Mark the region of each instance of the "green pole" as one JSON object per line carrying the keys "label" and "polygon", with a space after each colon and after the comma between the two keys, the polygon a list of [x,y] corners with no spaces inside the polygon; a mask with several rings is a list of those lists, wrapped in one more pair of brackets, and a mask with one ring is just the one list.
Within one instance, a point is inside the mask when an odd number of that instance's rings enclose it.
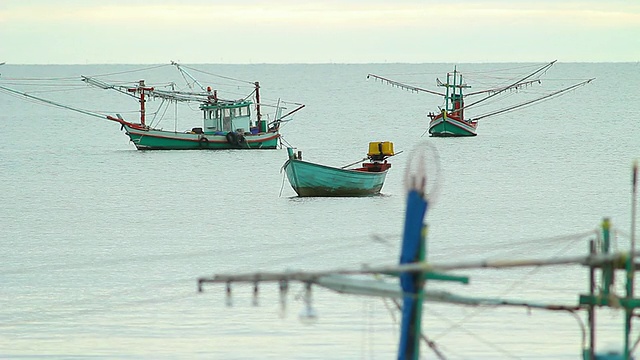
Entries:
{"label": "green pole", "polygon": [[[625,320],[624,359],[626,360],[630,359],[630,344],[631,326],[631,322],[633,307],[630,303],[625,306]],[[626,291],[627,299],[630,300],[633,298],[633,285],[634,277],[633,275],[634,269],[632,268],[633,264],[633,257],[634,256],[630,255],[626,265],[627,278],[626,283]]]}
{"label": "green pole", "polygon": [[[422,318],[423,306],[425,295],[424,287],[425,283],[426,275],[424,272],[420,273],[420,277],[418,281],[418,287],[416,309],[416,330],[417,328],[416,335],[415,344],[416,348],[414,352],[414,360],[418,360],[420,357],[420,340],[422,336]],[[419,250],[418,258],[419,262],[424,262],[426,258],[427,250],[426,238],[427,232],[427,226],[423,225],[421,232],[421,242]]]}
{"label": "green pole", "polygon": [[[415,309],[416,313],[415,320],[415,330],[413,342],[414,347],[411,360],[419,360],[420,356],[420,341],[422,337],[422,318],[423,306],[425,295],[424,287],[425,283],[426,275],[425,273],[420,273],[418,280]],[[421,240],[419,248],[418,259],[419,262],[424,262],[426,258],[426,240],[427,226],[423,225],[421,232]]]}
{"label": "green pole", "polygon": [[[595,354],[594,350],[595,344],[595,305],[591,303],[588,307],[589,347],[585,352],[583,356],[584,360],[595,360]],[[592,298],[595,296],[595,267],[590,264],[589,269],[590,276],[589,277],[589,293]],[[591,240],[589,244],[589,252],[591,255],[595,255],[596,251],[595,241]]]}
{"label": "green pole", "polygon": [[[635,260],[634,262],[635,244],[635,227],[636,209],[637,187],[637,176],[638,164],[635,160],[633,164],[632,181],[632,209],[631,230],[630,253],[626,262],[626,294],[628,300],[632,300],[634,296]],[[626,360],[630,359],[630,339],[632,326],[631,322],[634,306],[625,306],[625,342],[624,357]]]}
{"label": "green pole", "polygon": [[[448,113],[449,109],[450,93],[450,73],[447,73],[446,95],[445,104],[445,109]],[[455,69],[454,67],[454,71],[455,73]],[[455,79],[454,80],[455,82]]]}
{"label": "green pole", "polygon": [[456,101],[461,101],[462,97],[462,88],[463,81],[462,74],[457,74],[459,75],[458,92],[457,98]]}
{"label": "green pole", "polygon": [[[625,305],[625,320],[624,359],[626,360],[630,359],[630,347],[631,325],[631,321],[633,309],[633,305]],[[626,296],[629,301],[633,298],[634,269],[633,268],[634,261],[633,254],[633,248],[626,262]]]}
{"label": "green pole", "polygon": [[[603,296],[607,297],[610,292],[610,288],[613,283],[613,269],[612,264],[603,265]],[[608,254],[610,250],[610,218],[604,218],[601,225],[603,238],[602,251],[603,254]]]}

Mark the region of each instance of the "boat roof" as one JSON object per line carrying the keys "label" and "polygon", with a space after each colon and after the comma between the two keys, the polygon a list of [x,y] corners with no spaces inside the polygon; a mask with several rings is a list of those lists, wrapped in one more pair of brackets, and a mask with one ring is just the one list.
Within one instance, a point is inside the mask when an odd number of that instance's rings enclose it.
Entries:
{"label": "boat roof", "polygon": [[218,99],[217,101],[205,102],[200,104],[200,109],[203,110],[223,108],[236,108],[248,106],[252,104],[252,101],[248,100],[222,100]]}

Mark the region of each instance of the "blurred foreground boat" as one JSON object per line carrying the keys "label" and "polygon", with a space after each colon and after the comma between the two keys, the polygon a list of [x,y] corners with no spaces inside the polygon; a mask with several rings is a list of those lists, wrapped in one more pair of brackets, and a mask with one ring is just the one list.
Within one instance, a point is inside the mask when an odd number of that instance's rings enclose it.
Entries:
{"label": "blurred foreground boat", "polygon": [[391,164],[387,162],[387,158],[395,155],[392,142],[370,142],[367,157],[363,161],[368,159],[368,162],[362,163],[360,168],[346,169],[349,165],[339,168],[314,163],[302,160],[302,151],[295,152],[293,148],[288,148],[288,159],[283,166],[288,179],[295,192],[301,197],[352,197],[376,195],[380,193]]}
{"label": "blurred foreground boat", "polygon": [[[398,265],[380,266],[368,266],[320,271],[301,271],[265,272],[221,274],[198,278],[198,290],[202,293],[204,284],[217,283],[225,284],[229,305],[232,292],[232,283],[248,283],[254,286],[254,297],[258,296],[260,282],[275,282],[279,284],[281,303],[285,305],[290,282],[301,282],[304,286],[305,316],[313,318],[317,316],[312,307],[312,286],[318,286],[341,293],[397,299],[402,299],[402,303],[396,303],[402,314],[401,330],[398,348],[398,359],[420,359],[420,343],[422,339],[439,359],[445,359],[444,354],[422,332],[422,309],[424,301],[430,301],[461,305],[499,307],[503,306],[574,313],[577,318],[580,312],[586,312],[587,325],[582,334],[582,350],[579,357],[585,360],[631,360],[634,346],[631,342],[632,319],[637,316],[634,310],[640,306],[640,299],[634,297],[634,277],[639,265],[635,260],[640,254],[635,251],[635,231],[631,235],[631,249],[627,252],[611,252],[611,225],[609,219],[604,218],[596,239],[590,240],[590,253],[584,256],[558,257],[544,259],[498,260],[487,260],[466,262],[432,263],[426,260],[427,245],[426,241],[427,227],[424,221],[428,208],[431,191],[427,191],[427,176],[421,172],[424,157],[418,157],[418,163],[409,164],[405,178],[405,186],[407,190],[406,213],[399,261]],[[482,298],[456,295],[445,291],[425,290],[425,283],[432,281],[446,281],[467,284],[469,277],[450,273],[455,270],[488,268],[495,269],[550,266],[581,265],[589,270],[588,292],[578,295],[576,303],[562,304],[500,298]],[[623,343],[620,352],[597,353],[596,348],[596,309],[601,307],[618,308],[624,310]],[[632,229],[635,229],[637,186],[637,164],[634,164],[633,176]],[[626,281],[625,294],[616,294],[614,285],[617,272],[624,272],[620,280]],[[371,279],[363,279],[362,275],[372,275]]]}

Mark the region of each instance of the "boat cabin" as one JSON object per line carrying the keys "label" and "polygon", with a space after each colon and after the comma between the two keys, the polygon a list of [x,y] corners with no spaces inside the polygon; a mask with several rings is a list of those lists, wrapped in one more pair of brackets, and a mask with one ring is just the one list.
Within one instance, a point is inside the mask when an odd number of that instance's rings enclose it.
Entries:
{"label": "boat cabin", "polygon": [[205,103],[201,104],[199,108],[203,111],[204,121],[204,133],[228,132],[235,131],[242,133],[250,131],[251,125],[251,114],[250,107],[253,103],[249,101],[227,102],[229,101],[216,101],[218,102]]}
{"label": "boat cabin", "polygon": [[[464,119],[463,112],[463,95],[460,93],[457,94],[455,93],[450,96],[450,101],[448,101],[447,105],[447,109],[450,113],[451,115],[459,117],[460,119]],[[449,102],[451,103],[451,107],[449,107]]]}

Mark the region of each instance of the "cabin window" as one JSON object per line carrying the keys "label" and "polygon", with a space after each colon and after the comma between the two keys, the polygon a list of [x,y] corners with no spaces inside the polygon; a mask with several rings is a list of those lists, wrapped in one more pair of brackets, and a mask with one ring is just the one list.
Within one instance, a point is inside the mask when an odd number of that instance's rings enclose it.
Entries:
{"label": "cabin window", "polygon": [[224,109],[223,111],[225,119],[226,118],[230,117],[232,116],[231,111],[231,109]]}

